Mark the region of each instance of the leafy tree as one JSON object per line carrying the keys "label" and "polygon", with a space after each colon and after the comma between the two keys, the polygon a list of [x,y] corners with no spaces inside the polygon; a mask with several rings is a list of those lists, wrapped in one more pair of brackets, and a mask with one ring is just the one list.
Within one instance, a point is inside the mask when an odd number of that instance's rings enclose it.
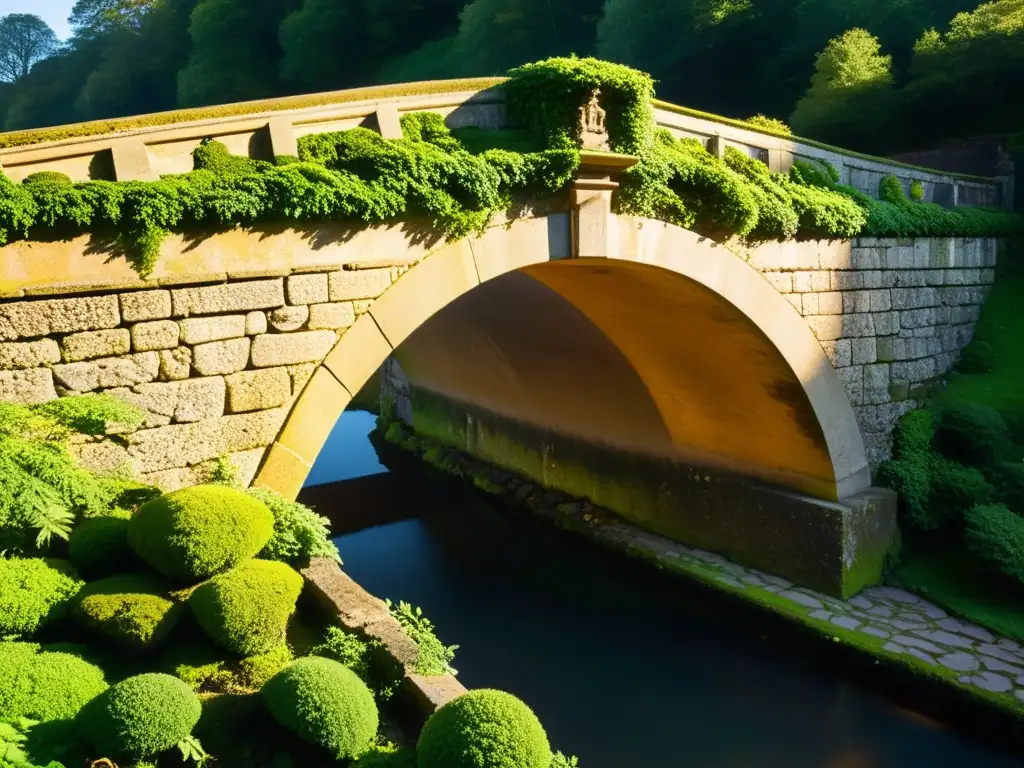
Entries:
{"label": "leafy tree", "polygon": [[279,26],[295,5],[295,0],[200,0],[192,13],[189,33],[193,44],[187,66],[178,75],[178,100],[180,106],[188,106],[257,99],[276,95],[279,91],[277,72],[282,53],[278,37]]}
{"label": "leafy tree", "polygon": [[[910,70],[912,78],[905,90],[909,119],[918,130],[931,137],[952,136],[1020,129],[1024,121],[1024,104],[1020,99],[1002,97],[1019,92],[1024,77],[1024,0],[998,0],[978,6],[973,12],[956,14],[949,23],[949,31],[943,34],[935,29],[928,29],[915,44]],[[956,110],[947,109],[950,103],[958,104]]]}
{"label": "leafy tree", "polygon": [[893,104],[893,79],[890,56],[882,54],[878,39],[864,29],[855,28],[832,40],[818,56],[809,88],[797,103],[789,122],[798,134],[809,135],[829,141],[863,146],[874,142],[878,134],[884,131],[887,113]]}
{"label": "leafy tree", "polygon": [[190,46],[188,31],[189,17],[198,0],[158,0],[138,22],[137,26],[122,26],[107,33],[100,61],[88,76],[77,98],[76,109],[82,119],[95,119],[165,110],[176,104],[177,73],[187,62]]}
{"label": "leafy tree", "polygon": [[87,77],[100,60],[102,49],[96,41],[81,41],[36,64],[28,75],[17,82],[13,87],[3,128],[10,130],[72,123],[80,120],[80,116],[75,107],[75,101]]}
{"label": "leafy tree", "polygon": [[68,20],[76,35],[90,38],[100,36],[116,30],[137,29],[148,12],[160,0],[76,0]]}
{"label": "leafy tree", "polygon": [[34,64],[52,54],[58,48],[58,41],[54,32],[40,17],[32,14],[11,14],[0,18],[0,81],[9,82],[16,82],[27,76]]}

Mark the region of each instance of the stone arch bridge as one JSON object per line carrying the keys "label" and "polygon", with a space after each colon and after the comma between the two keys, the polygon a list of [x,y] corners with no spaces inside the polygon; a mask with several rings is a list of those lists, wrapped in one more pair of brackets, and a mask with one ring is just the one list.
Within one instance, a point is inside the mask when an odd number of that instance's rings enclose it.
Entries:
{"label": "stone arch bridge", "polygon": [[[107,470],[127,463],[144,478],[169,489],[200,481],[213,458],[227,454],[247,481],[295,497],[341,411],[386,361],[397,359],[417,429],[567,492],[590,498],[647,527],[837,594],[848,594],[877,579],[895,526],[893,498],[871,487],[870,466],[886,456],[892,426],[930,384],[947,372],[970,337],[994,270],[995,241],[952,239],[779,243],[740,253],[663,222],[613,215],[611,169],[594,162],[562,210],[493,223],[483,234],[455,242],[430,241],[402,225],[305,229],[259,228],[168,238],[154,273],[145,280],[84,236],[59,242],[19,241],[0,248],[0,400],[35,403],[68,394],[106,391],[139,405],[149,413],[145,427],[112,443],[80,445],[82,461]],[[298,135],[369,125],[388,137],[400,137],[399,113],[432,109],[454,126],[502,127],[505,104],[488,82],[459,82],[455,88],[397,86],[368,98],[361,91],[326,94],[310,107],[295,99],[239,106],[191,122],[174,113],[102,126],[73,126],[57,141],[43,133],[0,151],[4,172],[17,181],[38,170],[62,171],[73,178],[142,179],[191,170],[191,152],[204,138],[216,138],[236,153],[259,157],[294,153]],[[872,192],[885,174],[923,182],[926,197],[948,205],[997,201],[998,183],[917,169],[757,132],[657,102],[656,121],[676,134],[700,138],[715,152],[730,144],[782,171],[797,157],[830,160],[853,185]]]}

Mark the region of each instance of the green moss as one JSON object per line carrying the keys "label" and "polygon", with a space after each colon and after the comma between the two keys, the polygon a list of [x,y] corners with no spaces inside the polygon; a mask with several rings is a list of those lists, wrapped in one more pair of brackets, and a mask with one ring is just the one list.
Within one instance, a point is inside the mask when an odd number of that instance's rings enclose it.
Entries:
{"label": "green moss", "polygon": [[552,756],[546,733],[531,709],[511,694],[496,690],[475,689],[449,702],[431,715],[421,732],[417,747],[419,768],[549,768]]}
{"label": "green moss", "polygon": [[0,559],[0,637],[14,635],[29,636],[47,624],[64,616],[70,602],[82,585],[70,563],[56,559],[22,558]]}
{"label": "green moss", "polygon": [[258,553],[271,539],[274,521],[272,513],[263,503],[239,490],[214,485],[182,489],[143,504],[131,519],[128,528],[128,543],[139,556],[157,571],[170,578],[192,583],[226,570]]}
{"label": "green moss", "polygon": [[1014,450],[1008,427],[998,411],[987,405],[966,401],[947,401],[941,406],[935,437],[935,447],[943,455],[968,466],[987,467],[1013,456]]}
{"label": "green moss", "polygon": [[318,515],[311,509],[297,502],[286,500],[274,491],[253,488],[246,492],[263,504],[273,513],[274,527],[272,536],[260,553],[258,557],[295,564],[306,565],[312,558],[324,557],[341,562],[337,548],[330,539],[330,522],[328,518]]}
{"label": "green moss", "polygon": [[99,754],[139,759],[154,756],[171,748],[190,735],[201,714],[200,700],[183,682],[171,676],[160,673],[148,673],[128,678],[113,686],[93,701],[80,715],[86,730],[90,733],[93,744]]}
{"label": "green moss", "polygon": [[376,704],[370,691],[355,673],[340,663],[321,657],[307,657],[294,662],[271,678],[260,692],[264,702],[274,718],[282,725],[306,741],[321,747],[337,759],[356,758],[369,747],[377,732],[379,717]]}
{"label": "green moss", "polygon": [[127,515],[122,517],[114,516],[97,517],[84,520],[73,529],[69,539],[69,558],[79,572],[88,578],[94,579],[113,574],[138,569],[143,563],[128,545],[127,532],[129,523]]}
{"label": "green moss", "polygon": [[137,652],[149,652],[164,642],[179,620],[184,606],[169,599],[163,583],[147,574],[121,574],[91,582],[80,591],[73,604],[71,616],[85,628],[103,636],[124,649]]}
{"label": "green moss", "polygon": [[232,570],[211,579],[194,590],[188,600],[188,604],[198,623],[211,639],[224,648],[241,656],[250,656],[269,652],[284,643],[288,620],[294,612],[303,583],[302,577],[286,564],[271,561],[250,560]]}
{"label": "green moss", "polygon": [[103,672],[100,668],[70,653],[51,651],[39,652],[39,645],[0,641],[0,722],[16,720],[23,717],[43,722],[73,719],[81,709],[107,688]]}

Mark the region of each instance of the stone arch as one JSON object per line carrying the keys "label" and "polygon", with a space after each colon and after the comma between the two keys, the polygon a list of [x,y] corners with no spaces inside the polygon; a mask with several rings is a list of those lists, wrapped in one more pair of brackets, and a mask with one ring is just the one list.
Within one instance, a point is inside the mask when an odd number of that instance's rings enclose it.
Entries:
{"label": "stone arch", "polygon": [[[394,350],[437,312],[482,283],[519,270],[534,270],[570,257],[568,215],[556,214],[489,228],[482,236],[445,245],[401,276],[339,340],[298,397],[253,482],[257,486],[271,488],[292,499],[296,496],[334,425],[354,395]],[[842,500],[869,487],[870,476],[862,438],[850,402],[826,355],[800,314],[752,267],[725,247],[681,228],[653,220],[613,217],[613,246],[607,260],[569,259],[565,267],[603,261],[614,269],[631,270],[634,274],[669,275],[716,297],[738,313],[772,345],[799,384],[798,398],[808,407],[819,430],[826,472],[817,471],[814,481],[793,488],[829,500]]]}

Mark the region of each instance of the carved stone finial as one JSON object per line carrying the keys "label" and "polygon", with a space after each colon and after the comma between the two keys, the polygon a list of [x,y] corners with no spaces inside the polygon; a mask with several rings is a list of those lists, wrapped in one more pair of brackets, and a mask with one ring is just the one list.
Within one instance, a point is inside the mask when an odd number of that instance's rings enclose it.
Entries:
{"label": "carved stone finial", "polygon": [[580,107],[579,113],[582,143],[582,149],[606,151],[610,149],[606,124],[606,112],[600,105],[598,100],[600,89],[595,89],[591,94],[587,103]]}

